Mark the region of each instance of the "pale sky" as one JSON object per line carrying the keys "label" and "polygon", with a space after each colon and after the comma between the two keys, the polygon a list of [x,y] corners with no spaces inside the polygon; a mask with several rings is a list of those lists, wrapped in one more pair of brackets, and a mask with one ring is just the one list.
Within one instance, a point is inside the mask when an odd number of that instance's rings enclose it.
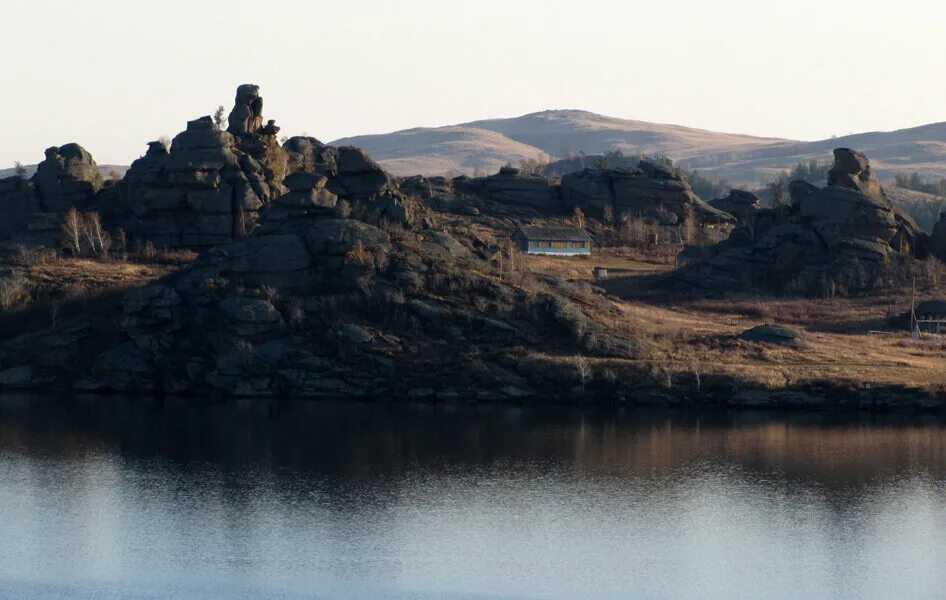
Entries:
{"label": "pale sky", "polygon": [[0,168],[42,160],[44,147],[75,141],[86,147],[100,164],[127,164],[143,153],[147,141],[182,131],[188,120],[211,113],[220,103],[230,108],[236,86],[247,81],[261,85],[267,118],[275,118],[285,134],[307,133],[326,141],[354,134],[387,132],[415,126],[437,126],[484,118],[510,117],[546,109],[579,108],[612,116],[734,132],[809,140],[870,130],[887,130],[946,120],[946,3],[903,0],[897,2],[680,0],[672,2],[521,0],[372,0],[246,1],[12,0],[4,3],[0,25],[0,52],[6,62],[0,99]]}

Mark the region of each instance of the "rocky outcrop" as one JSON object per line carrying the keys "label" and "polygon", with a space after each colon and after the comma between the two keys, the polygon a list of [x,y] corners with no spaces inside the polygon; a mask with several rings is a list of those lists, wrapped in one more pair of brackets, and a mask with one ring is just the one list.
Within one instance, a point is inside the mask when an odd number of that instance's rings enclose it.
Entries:
{"label": "rocky outcrop", "polygon": [[[456,398],[494,400],[530,398],[547,385],[544,373],[517,366],[526,357],[523,346],[563,353],[586,352],[593,356],[634,357],[639,343],[609,330],[586,312],[592,309],[613,319],[620,313],[604,297],[587,286],[520,274],[514,284],[481,250],[477,234],[462,224],[437,227],[425,218],[423,226],[380,227],[352,218],[339,218],[325,177],[299,171],[286,179],[287,193],[270,203],[258,228],[247,237],[209,249],[193,263],[165,278],[124,296],[116,318],[96,321],[94,327],[83,321],[56,324],[55,329],[0,342],[0,372],[8,372],[10,384],[96,391],[241,396]],[[398,194],[380,194],[357,209],[397,206]],[[63,331],[81,332],[63,340]]]}
{"label": "rocky outcrop", "polygon": [[45,160],[38,165],[36,174],[32,178],[39,201],[39,208],[42,212],[65,213],[72,207],[84,208],[101,188],[103,184],[97,165],[89,152],[77,144],[73,143],[58,147],[46,149]]}
{"label": "rocky outcrop", "polygon": [[260,210],[272,200],[273,190],[260,163],[239,148],[236,140],[230,133],[220,130],[208,116],[189,122],[186,130],[174,138],[170,150],[160,142],[152,142],[146,155],[132,164],[123,181],[123,193],[129,216],[121,222],[131,240],[149,241],[159,247],[205,249],[243,237],[255,228]]}
{"label": "rocky outcrop", "polygon": [[260,95],[260,87],[253,84],[243,84],[238,87],[235,100],[234,107],[229,115],[227,131],[235,136],[259,133],[263,126],[263,100]]}
{"label": "rocky outcrop", "polygon": [[549,163],[544,169],[543,174],[552,177],[560,177],[587,169],[593,169],[632,170],[638,167],[641,160],[638,156],[625,156],[620,152],[611,152],[613,153],[591,155],[581,154]]}
{"label": "rocky outcrop", "polygon": [[785,291],[838,293],[861,290],[880,285],[889,273],[887,266],[900,258],[926,258],[929,243],[928,238],[910,219],[893,208],[882,187],[870,171],[869,161],[863,154],[847,149],[837,149],[835,153],[835,165],[829,177],[829,185],[821,189],[804,182],[793,182],[790,187],[793,204],[772,210],[756,210],[748,223],[733,232],[729,239],[714,249],[710,258],[701,264],[684,270],[676,280],[709,289],[766,288]]}
{"label": "rocky outcrop", "polygon": [[18,176],[0,179],[0,240],[8,240],[14,236],[26,234],[28,224],[32,216],[38,209],[38,200],[33,182]]}
{"label": "rocky outcrop", "polygon": [[755,212],[761,208],[761,199],[756,195],[748,191],[732,189],[728,196],[710,201],[709,204],[714,208],[729,214],[736,218],[739,225],[745,225],[750,222]]}
{"label": "rocky outcrop", "polygon": [[930,240],[931,250],[941,261],[946,262],[946,213],[943,213],[934,227]]}
{"label": "rocky outcrop", "polygon": [[487,177],[458,179],[454,181],[457,192],[478,196],[505,207],[534,209],[541,211],[550,211],[561,212],[563,209],[557,188],[544,176],[526,174],[514,167],[503,167],[498,174]]}
{"label": "rocky outcrop", "polygon": [[330,189],[340,197],[352,202],[359,202],[367,200],[376,195],[395,187],[395,180],[376,162],[369,157],[363,150],[352,147],[335,148],[337,169],[336,173],[330,177]]}
{"label": "rocky outcrop", "polygon": [[795,348],[803,347],[802,337],[800,333],[792,329],[782,326],[769,324],[755,327],[744,332],[740,336],[742,340]]}
{"label": "rocky outcrop", "polygon": [[587,169],[566,175],[562,178],[561,187],[562,199],[567,208],[580,208],[587,214],[601,218],[609,211],[617,221],[626,218],[638,218],[666,226],[677,226],[692,222],[704,224],[731,224],[736,220],[730,215],[707,204],[697,197],[674,169],[656,162],[640,161],[637,169]]}
{"label": "rocky outcrop", "polygon": [[352,147],[344,147],[338,148],[324,145],[319,140],[309,137],[292,137],[282,147],[287,154],[287,170],[289,174],[301,172],[326,178],[326,188],[333,194],[354,206],[367,202],[380,195],[396,191],[398,186],[397,180],[391,176],[376,162],[360,149]]}
{"label": "rocky outcrop", "polygon": [[103,181],[96,164],[90,153],[78,144],[72,143],[59,147],[52,147],[46,150],[46,158],[37,166],[37,171],[29,181],[19,176],[0,180],[0,237],[6,246],[22,245],[56,247],[61,237],[61,227],[65,214],[74,207],[80,210],[87,210],[94,205],[97,193],[103,188]]}

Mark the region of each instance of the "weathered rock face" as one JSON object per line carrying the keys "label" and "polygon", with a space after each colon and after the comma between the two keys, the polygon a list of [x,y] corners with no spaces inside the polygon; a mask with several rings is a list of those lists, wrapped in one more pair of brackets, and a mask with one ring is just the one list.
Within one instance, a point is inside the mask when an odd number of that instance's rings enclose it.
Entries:
{"label": "weathered rock face", "polygon": [[681,225],[691,221],[717,224],[732,223],[736,220],[728,214],[709,205],[696,196],[682,179],[672,168],[651,161],[640,161],[637,169],[588,169],[563,176],[561,185],[563,202],[569,207],[579,207],[588,214],[598,217],[603,216],[606,210],[611,210],[615,219],[629,218],[640,218],[662,225]]}
{"label": "weathered rock face", "polygon": [[553,177],[560,177],[587,169],[633,170],[638,167],[641,160],[638,156],[625,156],[620,153],[611,153],[607,155],[600,154],[594,155],[581,155],[552,162],[544,170],[544,174]]}
{"label": "weathered rock face", "polygon": [[303,171],[290,174],[283,183],[289,191],[273,201],[263,215],[266,220],[278,220],[313,214],[328,214],[337,206],[338,197],[327,189],[328,180],[326,176],[317,175]]}
{"label": "weathered rock face", "polygon": [[733,189],[727,197],[713,200],[709,203],[712,207],[729,214],[735,217],[740,225],[745,225],[749,223],[755,212],[761,208],[761,203],[760,198],[751,192]]}
{"label": "weathered rock face", "polygon": [[8,178],[0,179],[0,240],[6,240],[13,236],[25,233],[31,217],[38,209],[38,201],[33,184],[30,180],[15,176]]}
{"label": "weathered rock face", "polygon": [[0,239],[5,240],[5,246],[19,245],[56,247],[59,242],[64,215],[72,208],[87,210],[93,206],[97,193],[103,188],[103,182],[92,155],[78,144],[71,143],[60,147],[52,147],[46,150],[46,157],[38,166],[36,173],[30,181],[17,177],[0,180],[0,222]]}
{"label": "weathered rock face", "polygon": [[399,190],[408,197],[418,200],[435,211],[456,213],[461,211],[465,206],[468,210],[472,208],[466,205],[457,194],[454,187],[454,181],[444,177],[435,177],[415,176],[399,181]]}
{"label": "weathered rock face", "polygon": [[187,129],[174,138],[170,151],[160,142],[152,142],[146,155],[132,164],[123,181],[126,202],[131,215],[122,223],[131,240],[147,240],[160,247],[204,249],[243,237],[255,227],[260,209],[270,202],[273,193],[263,168],[256,160],[240,150],[232,134],[220,130],[208,116],[188,123]]}
{"label": "weathered rock face", "polygon": [[40,202],[40,210],[46,212],[66,213],[71,207],[81,208],[88,203],[101,188],[103,183],[96,164],[91,155],[79,145],[73,143],[60,147],[53,147],[46,150],[46,158],[38,166],[37,171],[32,180]]}
{"label": "weathered rock face", "polygon": [[461,193],[470,194],[486,198],[498,204],[514,207],[527,208],[548,211],[562,211],[563,207],[557,189],[546,177],[523,174],[517,168],[503,167],[498,174],[487,177],[455,180],[456,190]]}
{"label": "weathered rock face", "polygon": [[382,169],[380,165],[368,156],[363,150],[352,147],[342,147],[336,149],[337,155],[336,161],[337,171],[334,176],[330,178],[330,189],[340,197],[352,202],[358,202],[366,200],[391,188],[395,187],[395,180]]}
{"label": "weathered rock face", "polygon": [[931,237],[931,250],[940,260],[946,262],[946,213],[943,213],[934,228]]}
{"label": "weathered rock face", "polygon": [[929,243],[927,237],[910,219],[893,208],[880,185],[870,172],[869,162],[862,154],[845,149],[835,151],[836,162],[829,179],[833,183],[822,189],[803,182],[793,182],[790,187],[792,206],[753,212],[748,223],[734,231],[730,239],[716,247],[710,258],[702,264],[682,271],[680,280],[705,288],[722,290],[754,287],[809,292],[829,291],[833,293],[866,289],[880,284],[886,273],[886,265],[898,258],[925,258]]}
{"label": "weathered rock face", "polygon": [[352,147],[337,148],[325,145],[312,137],[293,137],[287,141],[283,148],[287,155],[288,173],[303,172],[327,178],[327,189],[340,198],[355,206],[383,193],[396,190],[398,181],[383,170],[381,166],[360,149]]}
{"label": "weathered rock face", "polygon": [[335,177],[338,172],[338,154],[337,149],[327,146],[315,138],[298,136],[288,139],[283,148],[288,154],[288,173],[304,172],[327,177]]}
{"label": "weathered rock face", "polygon": [[257,133],[263,128],[263,100],[260,95],[260,87],[253,84],[243,84],[238,87],[235,100],[235,104],[228,118],[228,132],[236,136]]}
{"label": "weathered rock face", "polygon": [[[476,234],[463,225],[381,228],[360,220],[339,218],[312,196],[332,200],[325,178],[300,171],[285,180],[290,191],[269,205],[267,211],[286,211],[284,215],[266,216],[254,232],[242,240],[216,246],[176,273],[124,296],[118,318],[58,325],[53,331],[0,342],[0,385],[55,385],[59,389],[209,395],[287,395],[305,397],[340,397],[522,399],[552,386],[564,392],[572,387],[548,383],[544,369],[522,376],[515,361],[527,361],[522,345],[573,351],[578,347],[599,356],[630,357],[638,344],[607,330],[586,312],[589,305],[618,314],[604,298],[584,286],[529,278],[528,287],[504,281]],[[401,197],[393,194],[375,196],[361,207],[380,207]],[[155,146],[152,151],[164,161],[174,153]],[[81,337],[60,340],[67,329],[81,331]],[[55,343],[58,355],[50,356],[50,345]]]}

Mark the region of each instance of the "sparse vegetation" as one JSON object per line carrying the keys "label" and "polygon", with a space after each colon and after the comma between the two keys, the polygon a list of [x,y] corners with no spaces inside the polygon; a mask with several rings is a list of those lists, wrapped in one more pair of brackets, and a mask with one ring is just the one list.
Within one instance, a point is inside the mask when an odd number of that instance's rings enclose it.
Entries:
{"label": "sparse vegetation", "polygon": [[30,284],[24,276],[19,271],[14,271],[9,275],[4,277],[0,277],[0,311],[7,312],[21,308],[30,302],[31,296]]}
{"label": "sparse vegetation", "polygon": [[85,257],[90,256],[102,258],[108,257],[112,244],[111,235],[103,228],[99,214],[95,212],[81,213],[73,206],[66,214],[62,227],[63,245],[76,257]]}
{"label": "sparse vegetation", "polygon": [[226,128],[227,120],[225,116],[226,110],[224,106],[220,105],[215,111],[213,116],[213,120],[215,124],[218,128],[224,129]]}

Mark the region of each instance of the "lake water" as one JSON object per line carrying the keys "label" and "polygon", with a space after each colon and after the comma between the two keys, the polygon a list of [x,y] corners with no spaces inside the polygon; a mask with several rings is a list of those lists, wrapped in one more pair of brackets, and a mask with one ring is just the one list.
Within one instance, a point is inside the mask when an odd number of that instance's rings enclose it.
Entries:
{"label": "lake water", "polygon": [[283,403],[263,401],[196,405],[178,401],[0,397],[0,598],[203,598],[590,599],[605,598],[760,599],[764,598],[939,599],[946,597],[946,422],[935,420],[737,413],[705,414],[534,409]]}

